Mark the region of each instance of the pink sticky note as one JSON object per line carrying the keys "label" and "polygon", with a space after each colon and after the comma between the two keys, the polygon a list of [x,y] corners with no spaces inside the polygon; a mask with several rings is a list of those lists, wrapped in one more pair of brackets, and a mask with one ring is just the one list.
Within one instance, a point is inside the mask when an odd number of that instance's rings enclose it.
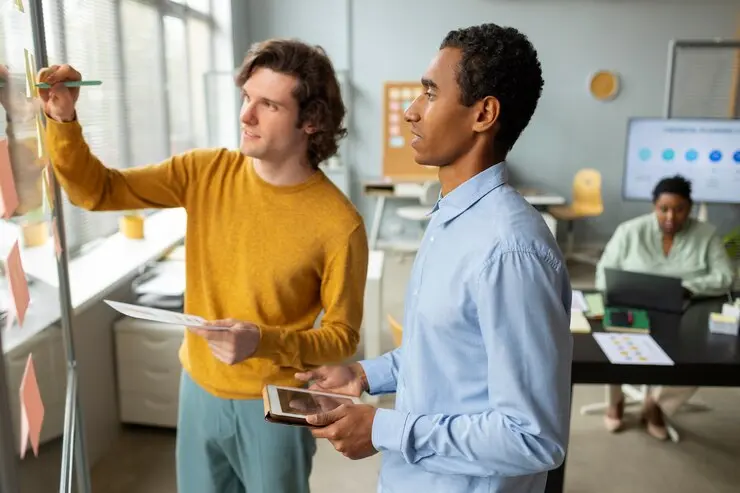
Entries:
{"label": "pink sticky note", "polygon": [[[11,296],[12,313],[16,318],[20,326],[22,326],[28,306],[30,302],[30,297],[27,280],[22,265],[18,243],[17,239],[5,261],[5,269]],[[13,318],[10,312],[8,314],[8,327],[12,326]]]}
{"label": "pink sticky note", "polygon": [[21,415],[21,447],[20,452],[21,458],[24,458],[26,452],[30,441],[35,456],[38,456],[40,437],[44,416],[44,408],[35,372],[32,354],[29,354],[23,378],[21,382],[20,391]]}
{"label": "pink sticky note", "polygon": [[400,103],[397,101],[391,101],[389,107],[390,111],[399,111],[400,109]]}
{"label": "pink sticky note", "polygon": [[0,140],[0,217],[7,219],[12,215],[19,205],[19,200],[15,186],[13,174],[10,159],[8,143],[7,138]]}

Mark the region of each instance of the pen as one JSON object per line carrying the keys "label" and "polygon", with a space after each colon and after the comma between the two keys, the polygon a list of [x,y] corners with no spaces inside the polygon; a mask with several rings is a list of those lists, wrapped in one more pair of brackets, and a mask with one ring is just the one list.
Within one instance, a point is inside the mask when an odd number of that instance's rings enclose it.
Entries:
{"label": "pen", "polygon": [[[97,86],[102,84],[102,81],[94,80],[88,80],[84,81],[67,81],[63,83],[65,87],[72,87],[93,86]],[[37,83],[36,87],[40,88],[47,89],[51,87],[51,85],[47,83]]]}

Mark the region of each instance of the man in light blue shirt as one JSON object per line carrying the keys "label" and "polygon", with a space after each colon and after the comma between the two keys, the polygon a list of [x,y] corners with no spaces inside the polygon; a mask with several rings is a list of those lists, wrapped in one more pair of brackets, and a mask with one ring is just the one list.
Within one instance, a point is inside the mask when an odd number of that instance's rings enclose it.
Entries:
{"label": "man in light blue shirt", "polygon": [[513,29],[489,24],[450,32],[422,80],[426,90],[407,110],[406,117],[416,137],[412,143],[418,164],[438,166],[442,190],[413,266],[407,292],[402,343],[399,348],[378,358],[346,366],[323,367],[297,376],[313,383],[312,388],[354,395],[396,393],[395,409],[379,409],[366,405],[342,406],[308,418],[315,436],[329,439],[338,451],[355,460],[383,452],[379,492],[467,493],[480,492],[544,492],[548,471],[561,465],[567,448],[569,430],[572,341],[569,328],[571,297],[570,281],[562,254],[540,214],[507,183],[506,155],[527,125],[537,105],[543,82],[536,52],[525,36]]}

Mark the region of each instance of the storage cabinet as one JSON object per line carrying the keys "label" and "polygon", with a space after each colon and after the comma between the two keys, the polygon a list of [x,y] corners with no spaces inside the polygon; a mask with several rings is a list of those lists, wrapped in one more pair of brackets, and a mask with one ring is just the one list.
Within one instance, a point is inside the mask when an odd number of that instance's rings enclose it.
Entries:
{"label": "storage cabinet", "polygon": [[116,352],[117,378],[120,418],[122,422],[173,428],[177,426],[178,403],[181,368],[178,354],[184,335],[184,327],[168,325],[125,317],[116,322],[114,326]]}

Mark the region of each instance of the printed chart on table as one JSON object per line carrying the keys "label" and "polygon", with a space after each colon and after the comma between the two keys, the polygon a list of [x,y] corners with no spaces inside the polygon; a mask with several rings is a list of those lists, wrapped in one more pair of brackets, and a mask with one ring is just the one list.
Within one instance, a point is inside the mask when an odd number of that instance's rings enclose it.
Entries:
{"label": "printed chart on table", "polygon": [[655,340],[650,335],[644,334],[624,334],[602,333],[595,333],[592,335],[612,364],[657,365],[671,366],[675,364]]}

